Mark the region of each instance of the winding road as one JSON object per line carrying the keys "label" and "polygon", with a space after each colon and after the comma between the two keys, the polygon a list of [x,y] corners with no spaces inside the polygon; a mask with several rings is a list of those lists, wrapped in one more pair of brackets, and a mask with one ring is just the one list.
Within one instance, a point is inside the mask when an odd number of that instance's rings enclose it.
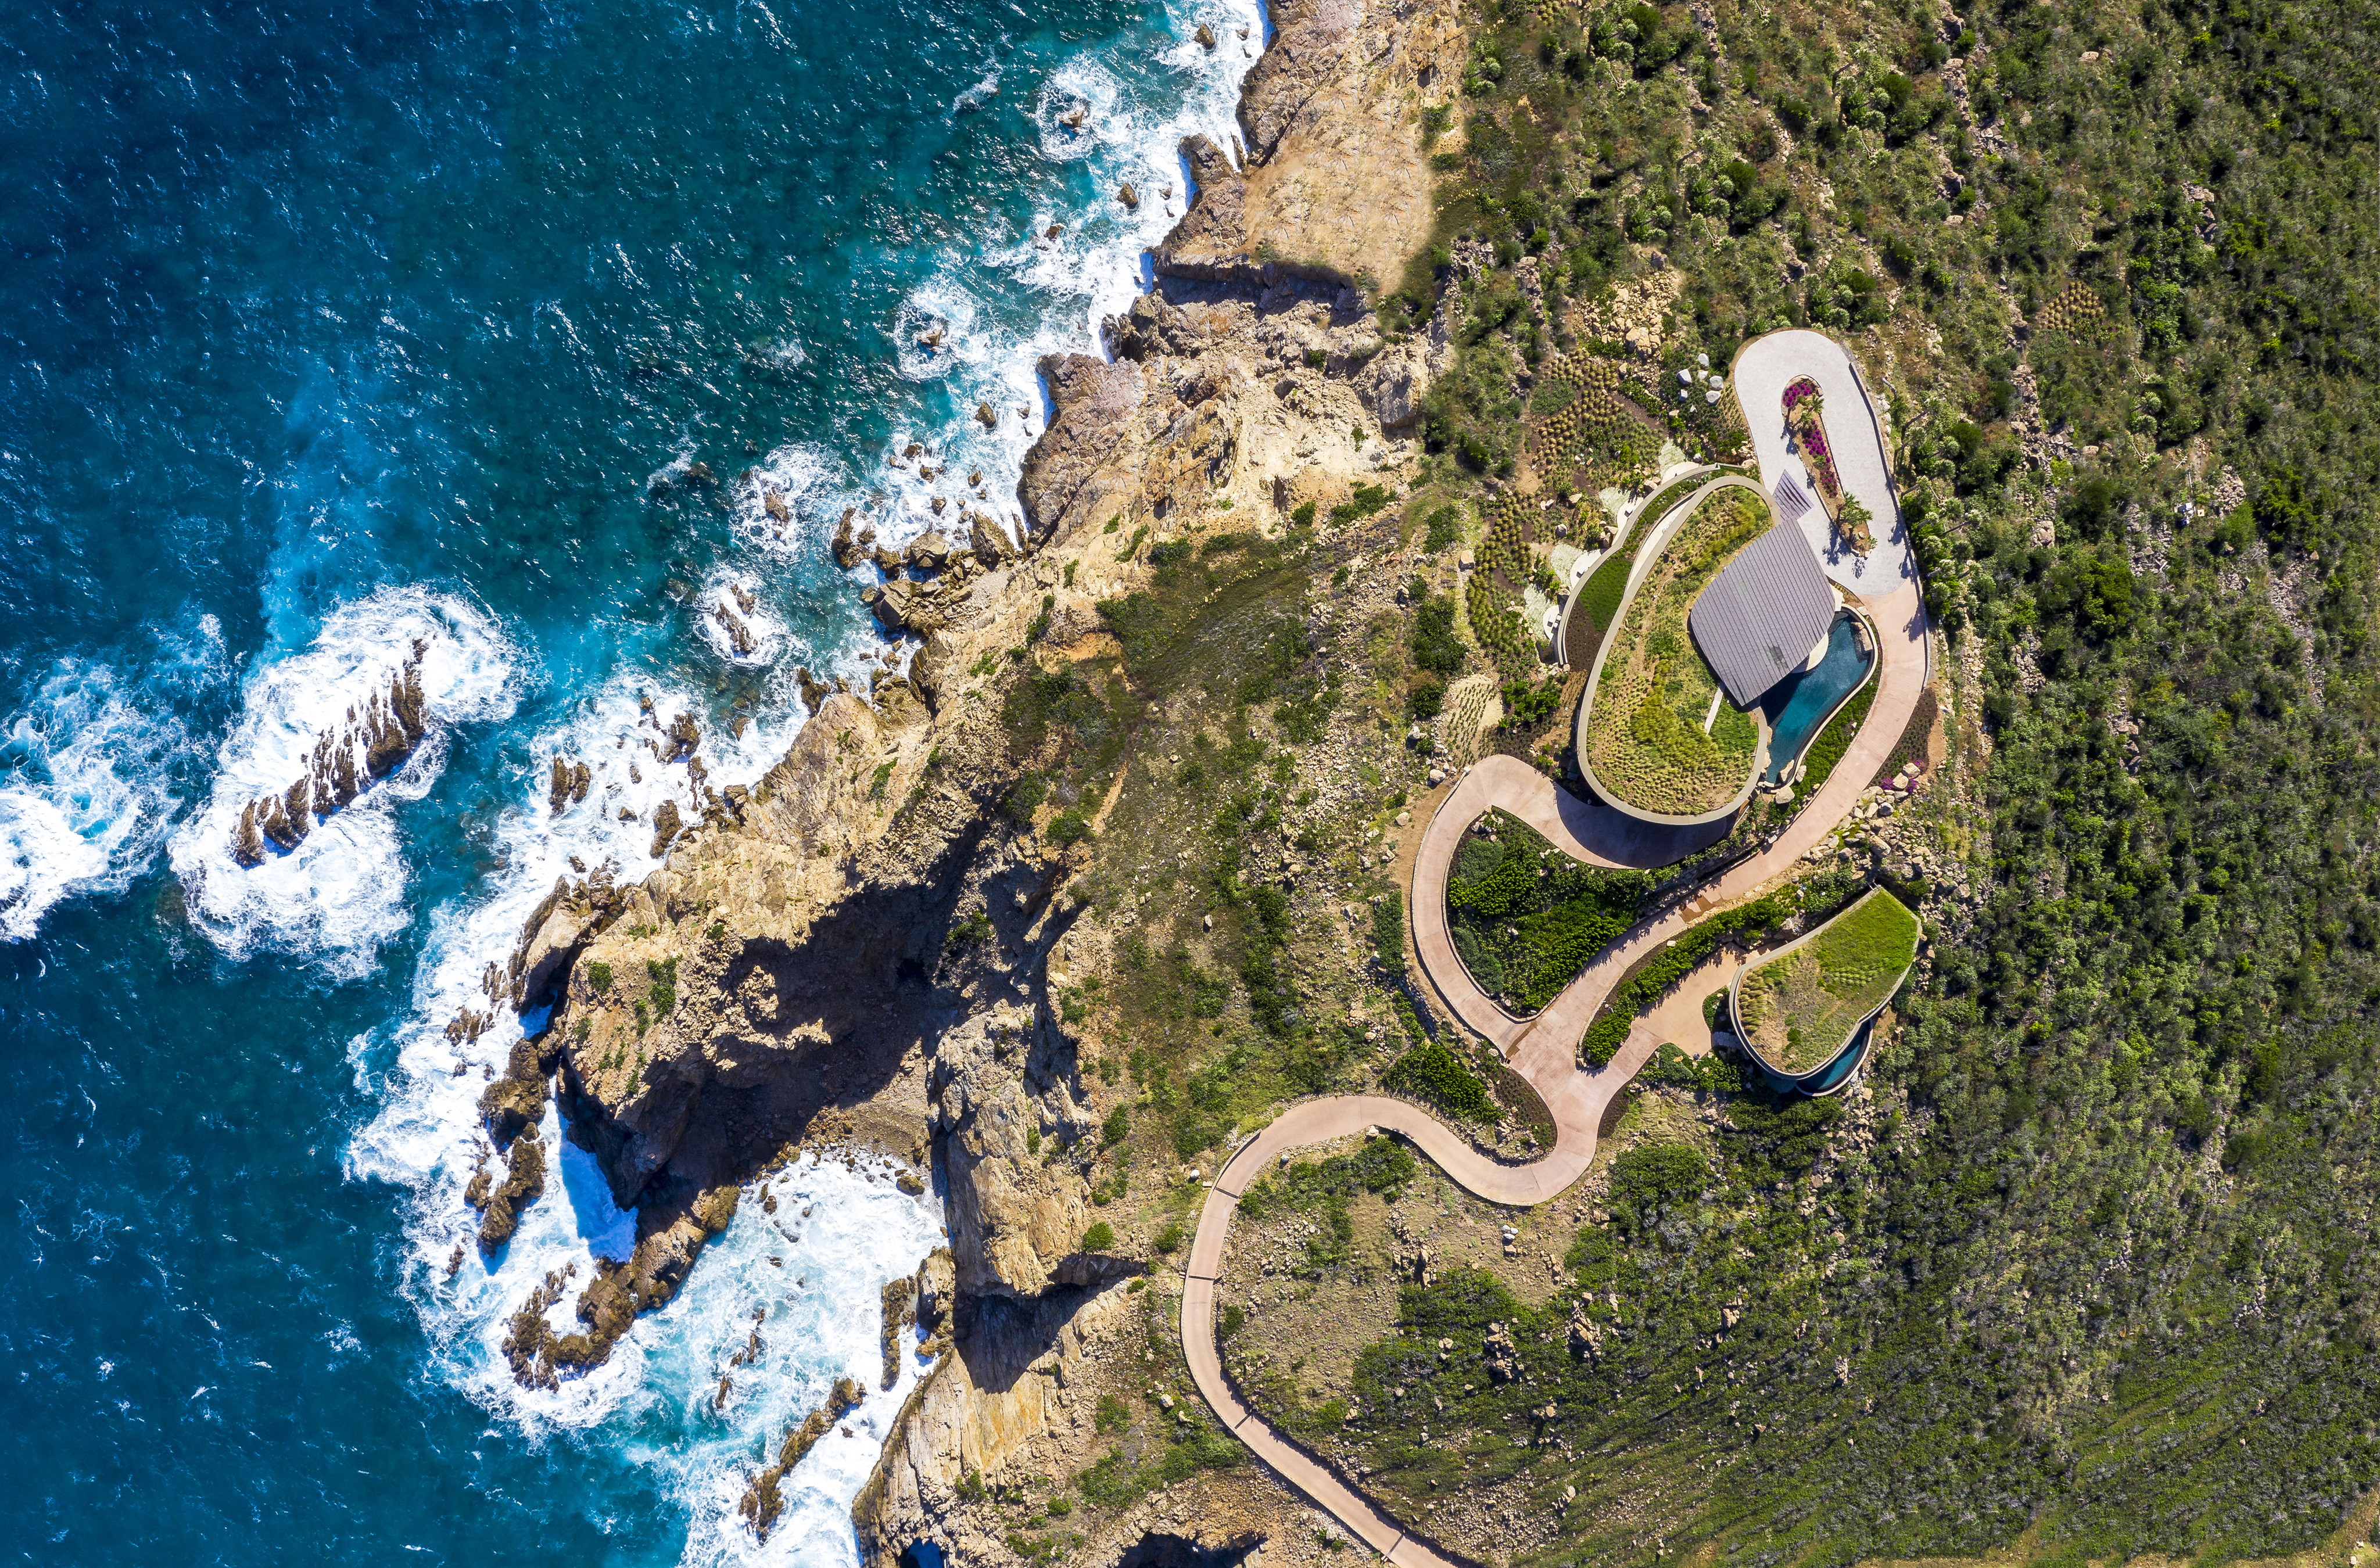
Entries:
{"label": "winding road", "polygon": [[1447,872],[1468,825],[1491,808],[1512,812],[1574,857],[1604,868],[1668,865],[1725,833],[1727,823],[1660,828],[1565,793],[1521,760],[1491,756],[1441,788],[1416,856],[1409,902],[1416,954],[1428,982],[1463,1024],[1493,1042],[1544,1099],[1558,1128],[1554,1150],[1529,1165],[1506,1165],[1482,1155],[1462,1136],[1411,1102],[1378,1096],[1337,1096],[1294,1104],[1232,1154],[1209,1190],[1187,1259],[1181,1331],[1193,1381],[1219,1417],[1268,1465],[1363,1543],[1406,1568],[1453,1568],[1453,1563],[1249,1409],[1225,1378],[1215,1331],[1216,1293],[1231,1222],[1245,1188],[1292,1149],[1377,1128],[1398,1132],[1469,1193],[1494,1203],[1524,1208],[1556,1197],[1589,1168],[1604,1111],[1662,1041],[1641,1019],[1607,1068],[1581,1068],[1577,1044],[1609,991],[1636,960],[1715,910],[1742,901],[1785,874],[1849,812],[1902,733],[1928,677],[1925,614],[1898,514],[1885,487],[1880,506],[1865,492],[1886,483],[1880,424],[1847,352],[1819,334],[1792,331],[1756,340],[1739,354],[1733,371],[1752,422],[1765,486],[1799,468],[1778,440],[1763,440],[1779,390],[1792,374],[1812,374],[1828,393],[1828,427],[1844,470],[1886,528],[1865,584],[1889,590],[1861,601],[1882,637],[1876,693],[1866,721],[1842,760],[1773,845],[1702,890],[1692,901],[1629,931],[1532,1019],[1516,1019],[1477,989],[1456,957],[1443,913]]}

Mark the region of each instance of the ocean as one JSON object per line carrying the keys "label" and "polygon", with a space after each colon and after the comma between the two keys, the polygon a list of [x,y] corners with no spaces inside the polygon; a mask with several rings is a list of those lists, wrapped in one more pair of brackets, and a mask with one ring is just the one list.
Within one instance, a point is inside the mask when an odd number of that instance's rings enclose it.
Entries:
{"label": "ocean", "polygon": [[[878,1291],[942,1239],[938,1205],[900,1193],[888,1168],[806,1162],[776,1178],[777,1213],[747,1202],[671,1307],[640,1321],[604,1369],[547,1392],[516,1388],[499,1351],[506,1319],[544,1275],[624,1253],[633,1225],[548,1114],[560,1167],[508,1247],[447,1276],[476,1149],[475,1096],[520,1031],[509,1015],[459,1049],[443,1030],[571,857],[642,876],[662,777],[629,778],[619,745],[645,702],[698,715],[713,785],[758,778],[806,716],[796,669],[853,681],[905,654],[877,633],[827,542],[854,506],[894,542],[926,529],[928,494],[978,470],[1000,516],[1046,408],[1034,364],[1053,349],[1094,350],[1190,189],[1175,147],[1193,129],[1228,138],[1240,79],[1265,38],[1256,0],[1050,7],[735,0],[296,6],[277,0],[30,6],[0,21],[0,1011],[11,1265],[0,1278],[11,1550],[30,1562],[854,1562],[848,1511],[905,1387],[876,1392]],[[404,765],[259,867],[231,854],[243,804],[301,775],[311,748],[418,659],[426,732]],[[735,1516],[748,1473],[845,1372],[871,1395],[787,1480],[788,1511],[764,1545]],[[594,765],[597,805],[551,811],[545,768],[557,752]],[[886,460],[916,441],[950,472],[932,486]]]}

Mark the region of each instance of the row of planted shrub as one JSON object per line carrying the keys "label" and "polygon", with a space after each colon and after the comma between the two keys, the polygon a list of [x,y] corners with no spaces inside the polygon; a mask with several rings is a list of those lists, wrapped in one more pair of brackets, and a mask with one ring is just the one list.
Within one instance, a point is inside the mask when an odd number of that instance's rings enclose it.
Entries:
{"label": "row of planted shrub", "polygon": [[1636,1018],[1730,937],[1758,941],[1797,912],[1810,911],[1812,924],[1855,895],[1864,884],[1856,875],[1830,871],[1790,885],[1697,923],[1641,963],[1616,985],[1583,1037],[1580,1051],[1589,1066],[1598,1069],[1610,1064]]}

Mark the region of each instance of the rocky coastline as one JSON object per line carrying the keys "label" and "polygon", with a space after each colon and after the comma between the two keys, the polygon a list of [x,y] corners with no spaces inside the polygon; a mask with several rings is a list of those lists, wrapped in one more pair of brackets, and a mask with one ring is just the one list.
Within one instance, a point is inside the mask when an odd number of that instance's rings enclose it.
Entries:
{"label": "rocky coastline", "polygon": [[[848,514],[832,541],[839,563],[882,571],[862,596],[887,631],[920,639],[905,678],[883,674],[869,693],[815,687],[815,711],[785,755],[752,790],[709,790],[691,719],[657,736],[656,757],[688,768],[701,816],[661,826],[664,867],[628,887],[598,871],[560,881],[483,982],[488,1000],[544,1022],[480,1096],[487,1149],[469,1195],[492,1250],[542,1189],[547,1152],[535,1133],[550,1096],[638,1225],[630,1259],[543,1280],[516,1315],[505,1349],[521,1381],[540,1384],[601,1363],[638,1315],[670,1300],[747,1190],[806,1145],[868,1146],[934,1174],[946,1198],[952,1246],[884,1299],[888,1373],[917,1321],[934,1355],[854,1513],[871,1562],[931,1539],[955,1562],[1006,1561],[965,1482],[1086,1428],[1083,1392],[1121,1369],[1147,1266],[1098,1246],[1088,1184],[1073,1164],[1041,1156],[1096,1136],[1100,1123],[1078,1039],[1054,1007],[1047,966],[1075,918],[1061,893],[1087,851],[1052,844],[995,810],[1027,766],[1002,719],[1002,682],[1111,644],[1096,606],[1148,578],[1142,538],[1160,542],[1217,504],[1278,532],[1305,502],[1331,504],[1406,456],[1433,350],[1427,335],[1386,343],[1363,286],[1420,246],[1424,227],[1382,228],[1381,211],[1427,213],[1418,119],[1428,83],[1459,79],[1462,41],[1449,6],[1357,8],[1324,0],[1275,6],[1276,38],[1245,79],[1240,156],[1193,138],[1199,196],[1158,253],[1159,286],[1106,326],[1116,358],[1053,355],[1041,363],[1055,412],[1022,467],[1019,539],[974,507],[894,553]],[[1295,1497],[1251,1475],[1237,1500],[1168,1537],[1244,1550],[1288,1526]],[[791,1434],[746,1497],[746,1518],[765,1532],[783,1474],[837,1414],[826,1408]],[[1143,1510],[1090,1545],[1090,1560],[1114,1562],[1153,1530]],[[560,810],[586,790],[580,772],[555,758],[548,795]],[[545,1315],[575,1290],[577,1331],[555,1334]],[[1362,158],[1350,163],[1347,127],[1362,126]],[[963,906],[990,930],[960,932]]]}

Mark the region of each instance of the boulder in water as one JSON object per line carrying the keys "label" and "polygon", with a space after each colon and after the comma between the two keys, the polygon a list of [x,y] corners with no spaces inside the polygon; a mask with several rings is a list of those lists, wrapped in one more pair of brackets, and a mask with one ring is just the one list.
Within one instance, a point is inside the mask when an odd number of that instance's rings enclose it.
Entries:
{"label": "boulder in water", "polygon": [[238,826],[235,831],[232,851],[234,861],[245,867],[254,867],[261,864],[265,857],[264,844],[259,828],[256,802],[250,801],[244,807]]}

